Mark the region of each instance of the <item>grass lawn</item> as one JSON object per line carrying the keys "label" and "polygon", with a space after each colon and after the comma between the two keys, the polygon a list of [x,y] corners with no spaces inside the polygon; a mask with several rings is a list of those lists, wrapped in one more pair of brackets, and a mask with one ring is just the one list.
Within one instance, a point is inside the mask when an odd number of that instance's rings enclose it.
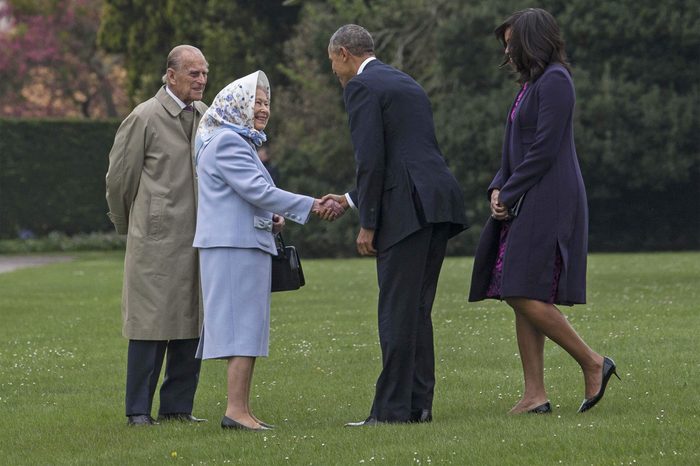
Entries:
{"label": "grass lawn", "polygon": [[344,429],[344,422],[363,419],[368,413],[380,364],[376,325],[376,279],[373,260],[305,260],[307,286],[297,292],[274,294],[270,358],[257,361],[252,402],[255,414],[279,428],[267,433],[225,432],[218,426],[225,407],[225,362],[207,361],[203,365],[194,414],[211,421],[197,426],[171,423],[149,428],[128,428],[123,414],[126,341],[121,336],[120,302],[122,255],[113,253],[80,253],[76,261],[0,274],[0,464],[232,464],[349,465],[358,464],[593,465],[700,464],[700,344],[700,253],[592,254],[589,259],[588,304],[564,309],[577,330],[593,348],[614,358],[623,381],[612,378],[605,399],[588,414],[575,413],[583,397],[583,381],[577,364],[552,342],[546,342],[546,382],[555,413],[548,416],[506,416],[523,387],[511,313],[505,304],[496,302],[466,303],[472,260],[452,257],[445,262],[433,315],[437,358],[437,382],[433,424]]}

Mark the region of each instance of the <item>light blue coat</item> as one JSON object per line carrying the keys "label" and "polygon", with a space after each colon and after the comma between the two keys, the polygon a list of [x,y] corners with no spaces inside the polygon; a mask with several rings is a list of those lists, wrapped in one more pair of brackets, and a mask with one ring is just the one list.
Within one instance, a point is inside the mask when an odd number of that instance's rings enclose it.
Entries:
{"label": "light blue coat", "polygon": [[276,188],[270,176],[251,145],[242,137],[232,130],[223,129],[208,142],[197,154],[198,200],[196,231],[193,246],[199,248],[225,247],[242,248],[257,248],[276,256],[276,248],[272,231],[272,219],[273,213],[300,224],[307,223],[313,204],[313,198],[293,193]]}

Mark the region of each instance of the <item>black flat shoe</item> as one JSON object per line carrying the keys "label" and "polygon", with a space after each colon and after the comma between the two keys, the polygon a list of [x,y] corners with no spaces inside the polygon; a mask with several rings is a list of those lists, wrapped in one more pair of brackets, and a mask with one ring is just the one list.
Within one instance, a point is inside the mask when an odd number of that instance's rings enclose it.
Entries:
{"label": "black flat shoe", "polygon": [[224,429],[230,429],[250,431],[257,431],[270,430],[270,428],[266,427],[261,424],[261,428],[252,428],[244,425],[234,420],[224,416],[221,422],[221,427]]}
{"label": "black flat shoe", "polygon": [[127,426],[140,426],[155,425],[159,425],[150,415],[128,415],[127,418]]}
{"label": "black flat shoe", "polygon": [[601,387],[598,393],[593,397],[589,399],[584,399],[578,411],[580,414],[594,407],[603,397],[609,380],[613,374],[620,380],[621,380],[616,371],[616,366],[613,360],[607,357],[604,357],[602,374],[603,374]]}
{"label": "black flat shoe", "polygon": [[547,414],[552,412],[551,404],[548,400],[547,402],[529,410],[527,413],[538,414]]}

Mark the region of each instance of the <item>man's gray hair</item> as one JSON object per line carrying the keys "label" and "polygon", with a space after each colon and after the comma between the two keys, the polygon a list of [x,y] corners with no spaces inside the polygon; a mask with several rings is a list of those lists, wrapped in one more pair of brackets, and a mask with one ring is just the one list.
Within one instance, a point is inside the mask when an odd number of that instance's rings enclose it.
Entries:
{"label": "man's gray hair", "polygon": [[344,47],[348,52],[355,56],[362,56],[366,54],[374,55],[374,42],[369,32],[364,28],[358,25],[352,24],[346,24],[338,29],[332,36],[329,43],[329,48],[333,53],[337,53],[340,47]]}
{"label": "man's gray hair", "polygon": [[178,45],[172,49],[168,55],[166,65],[166,73],[162,77],[162,81],[165,85],[167,81],[167,69],[171,68],[177,71],[181,70],[182,68],[185,56],[190,54],[199,55],[204,58],[203,53],[196,47],[189,45]]}

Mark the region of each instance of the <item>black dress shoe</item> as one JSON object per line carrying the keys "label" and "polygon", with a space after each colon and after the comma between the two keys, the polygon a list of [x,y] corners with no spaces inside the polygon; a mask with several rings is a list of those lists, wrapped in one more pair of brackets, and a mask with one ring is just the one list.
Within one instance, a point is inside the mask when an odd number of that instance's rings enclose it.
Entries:
{"label": "black dress shoe", "polygon": [[432,411],[429,409],[422,409],[422,410],[414,412],[411,417],[411,422],[418,423],[425,423],[432,422]]}
{"label": "black dress shoe", "polygon": [[373,426],[377,426],[378,424],[382,424],[382,422],[377,420],[376,418],[369,416],[371,417],[369,417],[363,421],[354,422],[350,422],[345,424],[345,427],[354,427]]}
{"label": "black dress shoe", "polygon": [[620,380],[620,378],[617,374],[616,370],[616,366],[613,360],[607,357],[604,357],[602,373],[603,377],[601,387],[598,393],[593,397],[589,399],[584,399],[578,411],[580,414],[594,407],[603,397],[609,380],[613,374]]}
{"label": "black dress shoe", "polygon": [[189,422],[194,423],[207,422],[207,419],[197,418],[190,414],[182,413],[171,413],[167,414],[160,414],[157,421],[174,421]]}
{"label": "black dress shoe", "polygon": [[132,426],[159,425],[150,415],[128,415],[127,418],[127,425]]}
{"label": "black dress shoe", "polygon": [[552,412],[551,404],[548,400],[547,402],[529,410],[527,413],[538,414],[547,414]]}
{"label": "black dress shoe", "polygon": [[261,424],[261,428],[252,428],[244,425],[224,415],[221,422],[221,427],[224,429],[229,429],[251,431],[255,431],[272,430],[268,427],[266,427]]}

